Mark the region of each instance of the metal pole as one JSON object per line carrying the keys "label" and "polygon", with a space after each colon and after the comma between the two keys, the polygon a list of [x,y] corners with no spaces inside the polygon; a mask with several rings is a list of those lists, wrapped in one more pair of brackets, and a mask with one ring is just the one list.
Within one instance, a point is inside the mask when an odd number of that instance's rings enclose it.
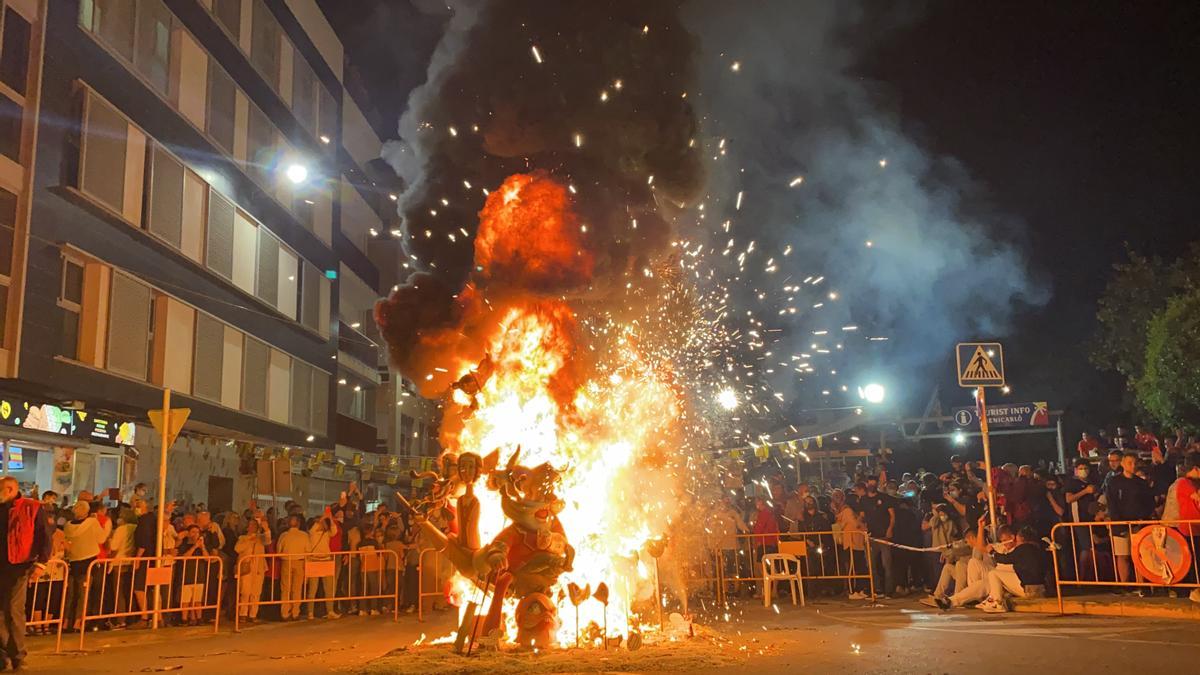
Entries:
{"label": "metal pole", "polygon": [[985,391],[985,387],[977,387],[981,435],[983,446],[986,476],[987,493],[992,536],[996,537],[997,525],[994,488],[993,484],[992,471]]}
{"label": "metal pole", "polygon": [[1066,473],[1067,469],[1065,461],[1065,448],[1064,443],[1062,418],[1060,414],[1058,418],[1056,426],[1056,435],[1059,464],[1059,473]]}
{"label": "metal pole", "polygon": [[[160,440],[161,444],[158,491],[157,524],[155,551],[156,562],[161,563],[163,538],[165,523],[165,512],[168,440],[170,422],[170,412],[171,392],[170,388],[164,388],[163,393],[161,432]],[[155,608],[152,618],[152,629],[158,629],[161,608],[161,589],[156,584],[154,588]]]}

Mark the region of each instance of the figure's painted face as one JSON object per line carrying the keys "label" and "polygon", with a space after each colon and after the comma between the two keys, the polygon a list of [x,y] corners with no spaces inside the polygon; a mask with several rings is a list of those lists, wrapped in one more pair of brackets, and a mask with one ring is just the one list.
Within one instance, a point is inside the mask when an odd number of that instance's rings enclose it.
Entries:
{"label": "figure's painted face", "polygon": [[465,453],[460,456],[458,461],[457,470],[460,481],[466,484],[474,484],[478,477],[480,472],[480,458],[473,453]]}
{"label": "figure's painted face", "polygon": [[556,498],[552,498],[548,501],[525,499],[513,499],[502,495],[501,505],[503,513],[522,529],[535,531],[548,529],[552,518],[564,509],[565,503]]}

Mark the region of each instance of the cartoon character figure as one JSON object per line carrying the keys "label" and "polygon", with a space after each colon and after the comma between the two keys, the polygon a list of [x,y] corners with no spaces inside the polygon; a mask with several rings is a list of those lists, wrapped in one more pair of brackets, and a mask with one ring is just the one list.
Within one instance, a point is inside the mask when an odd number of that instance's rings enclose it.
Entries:
{"label": "cartoon character figure", "polygon": [[557,517],[566,505],[554,492],[560,475],[547,462],[532,468],[519,466],[519,447],[502,470],[488,470],[497,465],[498,450],[483,458],[482,465],[488,472],[488,487],[500,493],[502,511],[512,522],[488,544],[480,547],[469,545],[469,535],[448,536],[426,519],[421,526],[441,547],[459,572],[482,586],[494,583],[494,598],[479,632],[485,643],[498,639],[504,598],[510,596],[520,598],[516,614],[518,633],[516,641],[520,646],[548,645],[557,621],[557,613],[549,593],[562,573],[571,570],[575,554]]}

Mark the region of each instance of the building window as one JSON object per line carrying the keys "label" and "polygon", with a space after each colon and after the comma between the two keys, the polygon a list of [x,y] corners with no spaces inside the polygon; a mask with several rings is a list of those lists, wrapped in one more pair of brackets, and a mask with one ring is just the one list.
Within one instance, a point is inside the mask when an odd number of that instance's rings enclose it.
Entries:
{"label": "building window", "polygon": [[253,65],[273,89],[278,91],[280,82],[281,40],[281,29],[276,19],[263,0],[254,0],[251,25],[251,50],[250,59]]}
{"label": "building window", "polygon": [[298,318],[297,310],[299,282],[299,257],[286,247],[280,247],[278,267],[278,287],[276,308],[290,319],[294,320]]}
{"label": "building window", "polygon": [[6,332],[7,320],[8,297],[13,260],[15,237],[15,226],[17,210],[17,196],[5,189],[0,188],[0,342]]}
{"label": "building window", "polygon": [[21,136],[23,124],[24,106],[0,92],[0,154],[16,162],[20,162],[20,156]]}
{"label": "building window", "polygon": [[77,359],[80,319],[82,310],[84,278],[84,266],[81,261],[68,257],[62,257],[62,280],[58,302],[62,317],[62,328],[60,354],[71,359]]}
{"label": "building window", "polygon": [[271,171],[275,163],[274,156],[277,143],[275,129],[265,114],[252,103],[249,107],[249,121],[247,135],[247,172],[263,186],[271,186]]}
{"label": "building window", "polygon": [[11,275],[15,236],[15,227],[17,208],[17,196],[4,188],[0,188],[0,283],[6,286]]}
{"label": "building window", "polygon": [[298,49],[294,53],[293,66],[294,70],[293,74],[292,109],[297,119],[309,133],[317,133],[317,82],[315,74]]}
{"label": "building window", "polygon": [[290,356],[278,350],[272,349],[270,354],[269,377],[268,417],[272,420],[287,425],[290,421],[292,386],[291,382],[292,360]]}
{"label": "building window", "polygon": [[374,424],[374,403],[375,387],[344,375],[338,381],[337,407],[338,413],[370,424]]}
{"label": "building window", "polygon": [[135,17],[136,3],[132,0],[83,0],[80,4],[80,26],[98,35],[111,47],[126,59],[132,61],[134,53]]}
{"label": "building window", "polygon": [[80,5],[79,24],[86,30],[91,32],[120,56],[134,65],[135,70],[143,76],[155,90],[164,95],[168,93],[170,76],[171,34],[174,24],[174,17],[160,0],[83,0]]}
{"label": "building window", "polygon": [[[340,137],[337,132],[339,127],[337,103],[328,90],[322,86],[318,86],[318,133],[321,138],[336,139]],[[325,144],[330,151],[336,154],[333,144]]]}
{"label": "building window", "polygon": [[80,188],[118,213],[124,213],[125,173],[128,132],[128,123],[119,113],[96,95],[88,93],[82,136],[80,171]]}
{"label": "building window", "polygon": [[153,342],[153,324],[152,293],[150,287],[125,274],[116,273],[112,276],[109,315],[107,368],[112,371],[142,380],[148,380],[150,346]]}
{"label": "building window", "polygon": [[233,280],[234,235],[234,226],[235,208],[232,203],[214,190],[210,188],[208,204],[206,264],[209,269],[227,279]]}
{"label": "building window", "polygon": [[278,284],[279,252],[280,246],[278,240],[262,227],[258,227],[258,263],[257,272],[256,295],[266,303],[276,307],[278,299]]}
{"label": "building window", "polygon": [[170,65],[170,41],[173,16],[160,0],[139,0],[137,16],[136,49],[134,63],[136,68],[160,94],[168,94]]}
{"label": "building window", "polygon": [[311,431],[323,435],[328,435],[329,401],[330,375],[323,371],[315,369],[311,372],[313,377],[311,386],[312,400]]}
{"label": "building window", "polygon": [[257,250],[259,245],[258,234],[258,225],[239,210],[235,212],[234,221],[233,260],[233,271],[232,280],[235,285],[250,295],[256,295]]}
{"label": "building window", "polygon": [[242,0],[213,0],[213,4],[212,11],[219,24],[225,28],[232,37],[235,43],[240,40],[241,32],[241,22]]}
{"label": "building window", "polygon": [[401,413],[399,441],[399,450],[401,454],[413,454],[411,451],[413,445],[412,440],[414,423],[414,419],[405,414]]}
{"label": "building window", "polygon": [[302,324],[315,331],[321,332],[319,315],[320,311],[320,303],[321,281],[325,276],[313,265],[305,260],[300,285],[300,319]]}
{"label": "building window", "polygon": [[181,248],[182,238],[183,189],[185,169],[182,164],[165,150],[161,145],[155,144],[152,153],[150,184],[149,207],[147,211],[147,229],[176,249]]}
{"label": "building window", "polygon": [[207,133],[228,153],[232,156],[234,152],[236,95],[236,87],[229,75],[211,57],[208,61],[208,92],[206,114]]}
{"label": "building window", "polygon": [[193,381],[192,388],[194,395],[210,401],[220,402],[223,382],[223,364],[225,333],[225,326],[221,321],[201,312],[197,312],[195,332]]}
{"label": "building window", "polygon": [[312,390],[313,368],[304,362],[297,360],[293,360],[291,381],[292,385],[290,425],[307,430],[312,430]]}
{"label": "building window", "polygon": [[11,8],[5,8],[3,14],[2,39],[0,39],[0,81],[22,97],[26,94],[31,35],[31,25],[26,19]]}
{"label": "building window", "polygon": [[244,345],[243,368],[242,408],[246,411],[263,417],[267,416],[268,396],[268,383],[271,348],[257,339],[246,336]]}

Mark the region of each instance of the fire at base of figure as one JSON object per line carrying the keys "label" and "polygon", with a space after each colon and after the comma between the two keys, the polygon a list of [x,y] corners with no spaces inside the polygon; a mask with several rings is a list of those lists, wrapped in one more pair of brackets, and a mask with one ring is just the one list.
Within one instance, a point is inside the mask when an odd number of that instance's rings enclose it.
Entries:
{"label": "fire at base of figure", "polygon": [[[421,519],[421,528],[438,544],[458,573],[471,580],[482,589],[485,596],[491,591],[493,601],[483,618],[468,618],[468,651],[477,639],[481,645],[499,645],[504,628],[504,600],[510,597],[518,599],[514,614],[517,630],[514,642],[518,647],[529,649],[551,646],[558,623],[557,608],[550,595],[561,574],[572,569],[574,552],[557,517],[565,505],[554,493],[559,473],[547,463],[531,468],[518,465],[519,447],[503,469],[497,469],[499,450],[481,459],[472,453],[443,456],[443,470],[448,474],[436,482],[432,495],[412,509]],[[479,504],[472,490],[481,470],[487,473],[487,486],[500,494],[502,512],[512,522],[487,545],[480,546],[478,532]],[[433,508],[448,512],[447,501],[456,491],[456,482],[466,490],[457,500],[457,534],[448,535],[427,518]]]}

